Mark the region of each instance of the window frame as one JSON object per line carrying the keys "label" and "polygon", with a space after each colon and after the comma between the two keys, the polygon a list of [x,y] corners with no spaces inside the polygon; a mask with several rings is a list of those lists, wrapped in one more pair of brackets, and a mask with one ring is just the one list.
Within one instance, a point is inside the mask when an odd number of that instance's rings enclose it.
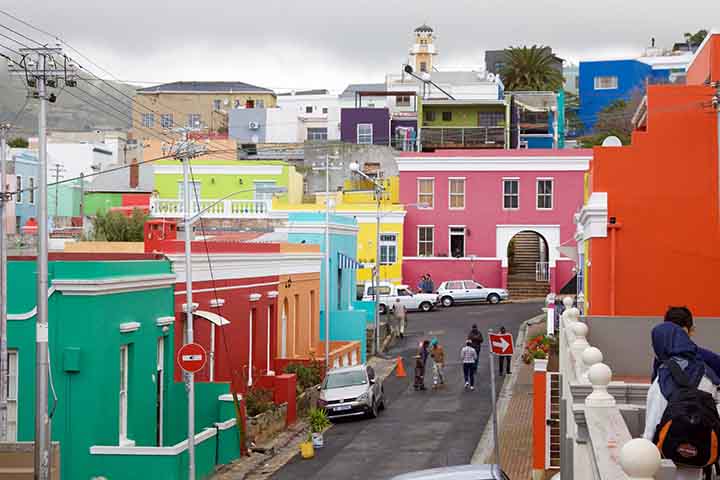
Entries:
{"label": "window frame", "polygon": [[218,112],[221,110],[223,102],[222,103],[222,99],[214,99],[213,102],[213,110]]}
{"label": "window frame", "polygon": [[452,122],[452,116],[453,118],[452,111],[443,111],[442,114],[441,118],[443,122]]}
{"label": "window frame", "polygon": [[[501,183],[502,205],[502,210],[509,211],[520,210],[520,177],[503,177]],[[515,182],[517,185],[517,194],[507,194],[505,191],[505,182]],[[505,202],[506,196],[513,196],[517,198],[517,207],[506,207]]]}
{"label": "window frame", "polygon": [[142,113],[141,116],[141,125],[145,128],[154,128],[154,118],[155,116],[153,112],[149,112],[151,113]]}
{"label": "window frame", "polygon": [[323,106],[321,110],[321,112],[323,115],[327,115],[329,112],[329,108],[327,106]]}
{"label": "window frame", "polygon": [[427,110],[423,112],[423,117],[425,122],[435,122],[436,120],[436,112],[433,110]]}
{"label": "window frame", "polygon": [[129,368],[129,345],[125,344],[120,346],[120,363],[119,374],[118,411],[118,440],[120,447],[131,443],[127,435],[128,431],[128,408],[129,376],[128,372]]}
{"label": "window frame", "polygon": [[[464,210],[466,207],[466,177],[448,177],[448,210]],[[453,181],[462,181],[462,194],[454,193],[452,191],[452,185]],[[462,207],[453,206],[452,201],[453,197],[461,196],[462,200]]]}
{"label": "window frame", "polygon": [[[435,177],[417,177],[416,180],[416,203],[418,204],[417,208],[430,210],[434,209],[435,189],[434,190],[435,181]],[[430,181],[432,186],[431,193],[421,193],[420,186],[421,181]],[[420,199],[421,195],[431,195],[431,202],[422,202]],[[428,203],[428,206],[421,206],[422,203]]]}
{"label": "window frame", "polygon": [[[397,239],[399,234],[395,232],[380,232],[380,243],[379,247],[380,253],[379,265],[392,265],[397,263],[397,256],[398,244]],[[392,236],[394,240],[384,240],[382,236]],[[387,259],[383,262],[383,250],[386,250],[385,257]],[[391,257],[390,252],[393,252]]]}
{"label": "window frame", "polygon": [[[371,123],[357,123],[356,126],[356,144],[361,145],[372,145],[374,140],[374,133],[373,129],[374,125]],[[369,126],[369,133],[361,133],[361,128],[365,128]],[[369,136],[369,142],[365,141],[361,141],[361,137],[367,139]]]}
{"label": "window frame", "polygon": [[[467,225],[448,225],[448,258],[465,258],[467,255]],[[454,229],[462,229],[463,247],[462,255],[459,257],[455,257],[452,251],[452,240],[453,236],[460,236],[459,233],[452,234]]]}
{"label": "window frame", "polygon": [[16,174],[16,186],[15,203],[18,204],[23,204],[23,176],[18,174]]}
{"label": "window frame", "polygon": [[420,72],[427,72],[427,62],[420,62],[419,69]]}
{"label": "window frame", "polygon": [[162,113],[160,119],[160,127],[164,129],[171,129],[173,126],[174,121],[173,120],[173,114],[171,113]]}
{"label": "window frame", "polygon": [[[416,252],[418,257],[435,257],[434,246],[434,241],[435,237],[434,233],[435,227],[434,225],[417,225],[417,239]],[[431,240],[421,240],[420,233],[421,229],[429,229],[432,236]],[[430,245],[429,255],[425,255],[421,254],[421,243],[425,245],[425,246]]]}
{"label": "window frame", "polygon": [[[188,113],[187,116],[187,127],[190,128],[200,128],[202,122],[201,119],[201,114],[199,113]],[[196,124],[194,124],[193,120],[197,120]]]}
{"label": "window frame", "polygon": [[[535,201],[536,210],[543,211],[549,211],[554,209],[554,178],[550,177],[537,177],[536,180],[536,203]],[[540,195],[543,195],[543,197],[547,197],[549,194],[550,203],[550,207],[540,207],[539,205]],[[550,182],[550,193],[540,193],[540,182]]]}
{"label": "window frame", "polygon": [[411,105],[411,99],[410,95],[400,95],[396,97],[396,99],[395,103],[397,107],[410,107]]}
{"label": "window frame", "polygon": [[[617,90],[619,87],[619,79],[617,75],[599,75],[593,77],[593,84],[594,90]],[[601,81],[610,79],[608,80],[614,80],[614,86],[601,86]]]}
{"label": "window frame", "polygon": [[[35,177],[31,176],[28,176],[28,203],[30,205],[35,205],[35,195],[36,181]],[[56,190],[58,187],[56,184],[55,186]],[[58,215],[56,211],[55,213],[56,217]]]}
{"label": "window frame", "polygon": [[314,110],[313,106],[311,105],[305,105],[305,114],[312,114]]}
{"label": "window frame", "polygon": [[[306,130],[306,141],[312,141],[316,142],[321,141],[328,141],[328,127],[308,127]],[[313,135],[313,136],[317,135],[319,130],[324,130],[324,135],[319,135],[324,138],[311,138],[311,130]]]}

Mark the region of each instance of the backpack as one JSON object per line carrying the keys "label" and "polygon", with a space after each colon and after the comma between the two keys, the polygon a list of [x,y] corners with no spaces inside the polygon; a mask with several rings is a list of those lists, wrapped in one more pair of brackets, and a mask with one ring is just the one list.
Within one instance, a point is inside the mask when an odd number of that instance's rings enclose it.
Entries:
{"label": "backpack", "polygon": [[687,375],[674,360],[668,360],[663,363],[669,370],[678,388],[671,394],[661,420],[656,429],[653,440],[664,458],[669,459],[679,465],[702,468],[707,479],[714,464],[717,469],[720,434],[720,420],[713,396],[691,385]]}

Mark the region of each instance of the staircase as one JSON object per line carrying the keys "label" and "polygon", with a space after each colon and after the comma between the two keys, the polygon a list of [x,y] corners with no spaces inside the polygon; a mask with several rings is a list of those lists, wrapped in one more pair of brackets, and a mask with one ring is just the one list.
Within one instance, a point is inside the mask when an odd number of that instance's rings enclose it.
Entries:
{"label": "staircase", "polygon": [[508,272],[508,289],[512,299],[535,298],[545,297],[549,292],[549,282],[545,281],[537,281],[536,276],[536,265],[540,260],[540,246],[541,238],[535,232],[521,232],[513,237],[513,254],[510,260]]}

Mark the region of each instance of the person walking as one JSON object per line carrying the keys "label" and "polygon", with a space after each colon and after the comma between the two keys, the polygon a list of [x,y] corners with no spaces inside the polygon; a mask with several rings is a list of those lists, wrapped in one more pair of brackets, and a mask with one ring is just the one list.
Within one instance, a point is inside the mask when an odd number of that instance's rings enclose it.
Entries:
{"label": "person walking", "polygon": [[443,347],[439,343],[437,338],[433,338],[431,342],[431,347],[430,354],[433,360],[433,388],[437,388],[441,385],[444,385],[444,367],[445,353]]}
{"label": "person walking", "polygon": [[423,293],[433,293],[435,289],[434,283],[430,274],[431,273],[427,273],[426,276],[426,289]]}
{"label": "person walking", "polygon": [[[511,366],[512,356],[504,355],[498,355],[499,367],[499,375],[502,376],[504,375],[504,369],[508,376],[512,373],[510,369]],[[499,334],[506,334],[507,332],[505,327],[501,326],[499,330]]]}
{"label": "person walking", "polygon": [[465,346],[461,350],[460,355],[463,366],[463,371],[466,389],[474,390],[474,380],[478,355],[476,351],[472,346],[472,341],[468,339]]}
{"label": "person walking", "polygon": [[476,355],[475,366],[475,370],[477,370],[480,353],[482,345],[484,339],[476,324],[473,324],[471,329],[468,335],[468,338],[471,342],[471,346],[475,349]]}
{"label": "person walking", "polygon": [[396,318],[398,332],[397,332],[400,338],[404,338],[404,335],[407,324],[407,310],[405,306],[401,303],[399,298],[397,298],[393,307],[393,313]]}
{"label": "person walking", "polygon": [[400,298],[396,299],[396,303],[392,305],[388,312],[388,322],[390,329],[390,333],[392,337],[399,337],[399,319],[397,313],[397,308],[396,308],[399,304]]}
{"label": "person walking", "polygon": [[431,343],[427,340],[425,340],[420,344],[420,348],[418,354],[421,360],[422,376],[422,382],[420,386],[419,385],[419,390],[427,390],[424,383],[424,379],[427,366],[427,362],[430,355],[429,344]]}
{"label": "person walking", "polygon": [[421,277],[417,287],[419,293],[426,293],[427,277],[425,274]]}

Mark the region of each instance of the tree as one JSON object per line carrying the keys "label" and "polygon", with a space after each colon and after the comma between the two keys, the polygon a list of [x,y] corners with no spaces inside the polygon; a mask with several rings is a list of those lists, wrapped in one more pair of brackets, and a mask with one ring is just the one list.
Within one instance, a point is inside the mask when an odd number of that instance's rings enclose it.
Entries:
{"label": "tree", "polygon": [[23,138],[19,137],[17,137],[8,141],[8,146],[12,148],[28,148],[29,144],[27,140]]}
{"label": "tree", "polygon": [[549,47],[534,45],[530,47],[511,47],[506,50],[506,62],[500,73],[507,91],[557,91],[563,87],[564,77],[553,65],[556,60]]}
{"label": "tree", "polygon": [[685,40],[689,45],[692,48],[698,47],[703,41],[708,34],[708,30],[702,29],[693,34],[688,32],[687,31],[684,35]]}
{"label": "tree", "polygon": [[642,92],[635,90],[628,100],[622,99],[617,100],[609,105],[598,113],[597,120],[593,129],[593,134],[579,138],[581,145],[586,148],[599,145],[609,136],[615,136],[619,138],[624,146],[630,144],[632,131],[633,131],[632,118],[638,107],[642,99]]}
{"label": "tree", "polygon": [[94,241],[124,242],[142,242],[144,238],[144,223],[148,217],[138,208],[134,209],[131,217],[127,217],[121,213],[111,211],[104,214],[99,212],[93,221],[94,231]]}

